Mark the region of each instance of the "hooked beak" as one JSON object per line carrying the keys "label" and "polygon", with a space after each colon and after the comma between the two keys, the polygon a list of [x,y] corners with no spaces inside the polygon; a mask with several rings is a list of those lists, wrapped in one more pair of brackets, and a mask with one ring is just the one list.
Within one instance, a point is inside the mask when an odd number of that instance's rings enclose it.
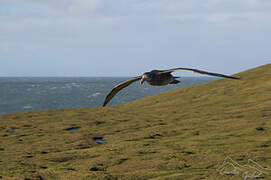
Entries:
{"label": "hooked beak", "polygon": [[142,85],[146,79],[146,78],[145,74],[144,77],[143,75],[140,81],[141,86]]}

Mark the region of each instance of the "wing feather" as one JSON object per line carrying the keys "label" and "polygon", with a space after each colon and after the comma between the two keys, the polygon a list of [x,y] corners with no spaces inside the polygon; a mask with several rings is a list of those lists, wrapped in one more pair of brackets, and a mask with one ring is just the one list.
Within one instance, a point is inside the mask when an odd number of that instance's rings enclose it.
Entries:
{"label": "wing feather", "polygon": [[106,106],[107,104],[119,91],[128,86],[134,82],[139,80],[143,77],[142,76],[138,76],[138,77],[133,78],[123,82],[115,86],[107,96],[106,96],[103,106]]}
{"label": "wing feather", "polygon": [[234,79],[239,79],[241,78],[226,75],[222,74],[209,72],[196,69],[188,68],[176,68],[172,69],[166,70],[159,72],[159,74],[169,73],[180,70],[187,71],[189,71],[197,73],[209,75],[214,76],[227,78]]}

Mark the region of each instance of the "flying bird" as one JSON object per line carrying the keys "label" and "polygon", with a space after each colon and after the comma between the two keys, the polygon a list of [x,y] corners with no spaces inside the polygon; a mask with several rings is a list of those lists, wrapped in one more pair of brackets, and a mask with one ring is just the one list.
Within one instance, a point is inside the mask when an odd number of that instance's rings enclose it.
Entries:
{"label": "flying bird", "polygon": [[172,75],[171,73],[175,71],[181,70],[186,71],[191,71],[195,73],[206,74],[208,75],[220,77],[234,79],[240,79],[237,77],[229,76],[217,73],[208,72],[200,70],[188,68],[173,68],[175,69],[163,70],[153,70],[149,72],[145,72],[143,75],[139,76],[133,78],[123,82],[115,86],[106,97],[103,104],[103,107],[107,105],[109,102],[119,91],[128,86],[134,82],[140,80],[140,84],[142,85],[145,81],[149,84],[155,86],[162,86],[170,84],[177,84],[181,82],[176,79],[176,78],[180,78]]}

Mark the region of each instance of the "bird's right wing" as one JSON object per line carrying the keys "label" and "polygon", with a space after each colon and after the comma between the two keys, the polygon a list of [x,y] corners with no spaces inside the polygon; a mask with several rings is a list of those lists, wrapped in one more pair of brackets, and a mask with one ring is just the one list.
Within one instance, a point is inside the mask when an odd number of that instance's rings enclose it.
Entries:
{"label": "bird's right wing", "polygon": [[239,77],[235,77],[222,74],[209,72],[196,69],[188,68],[173,68],[175,69],[164,70],[158,73],[161,74],[169,73],[180,70],[185,71],[190,71],[196,73],[204,74],[214,76],[227,78],[234,79],[240,79]]}
{"label": "bird's right wing", "polygon": [[103,106],[106,106],[107,104],[119,91],[128,86],[134,82],[139,80],[143,77],[142,76],[138,76],[138,77],[133,78],[119,84],[115,86],[107,96],[106,96]]}

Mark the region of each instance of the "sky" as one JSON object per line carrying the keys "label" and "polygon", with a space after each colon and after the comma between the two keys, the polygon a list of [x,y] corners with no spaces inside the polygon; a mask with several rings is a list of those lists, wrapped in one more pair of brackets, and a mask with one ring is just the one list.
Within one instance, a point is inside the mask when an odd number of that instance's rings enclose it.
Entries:
{"label": "sky", "polygon": [[228,74],[233,74],[271,62],[271,0],[265,0],[0,0],[0,76],[135,76],[154,69],[166,69],[178,67],[186,67]]}

